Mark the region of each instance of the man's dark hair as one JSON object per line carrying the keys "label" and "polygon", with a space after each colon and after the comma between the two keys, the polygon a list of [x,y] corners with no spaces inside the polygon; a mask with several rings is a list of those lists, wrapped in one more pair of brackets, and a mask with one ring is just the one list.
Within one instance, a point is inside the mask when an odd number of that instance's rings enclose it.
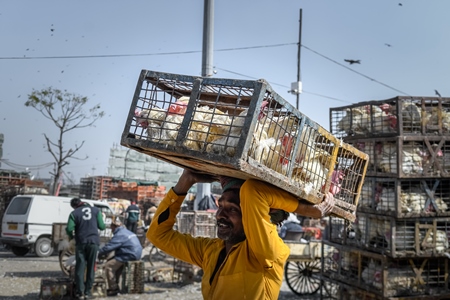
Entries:
{"label": "man's dark hair", "polygon": [[81,199],[77,198],[72,198],[70,203],[71,207],[75,209],[76,208],[82,203]]}

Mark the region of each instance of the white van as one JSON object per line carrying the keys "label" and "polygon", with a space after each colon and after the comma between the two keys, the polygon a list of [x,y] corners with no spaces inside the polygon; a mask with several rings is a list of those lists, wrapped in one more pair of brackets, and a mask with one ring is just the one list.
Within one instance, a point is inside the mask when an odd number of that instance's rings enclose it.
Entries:
{"label": "white van", "polygon": [[[51,238],[53,223],[67,223],[69,216],[73,209],[70,205],[71,197],[62,197],[46,195],[18,195],[13,198],[4,214],[2,222],[2,229],[0,242],[10,247],[13,253],[18,256],[24,256],[30,251],[34,251],[37,256],[43,257],[50,256],[53,252],[53,246]],[[84,199],[80,199],[83,201],[99,208],[104,215],[105,224],[110,223],[111,218],[114,214],[108,203],[99,201]]]}

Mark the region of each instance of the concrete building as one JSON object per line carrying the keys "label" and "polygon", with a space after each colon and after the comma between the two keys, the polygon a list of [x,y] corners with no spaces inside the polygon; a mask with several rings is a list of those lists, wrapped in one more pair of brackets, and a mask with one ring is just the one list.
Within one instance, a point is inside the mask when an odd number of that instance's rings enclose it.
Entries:
{"label": "concrete building", "polygon": [[182,168],[176,166],[148,155],[138,152],[134,150],[117,145],[114,145],[110,150],[110,154],[108,172],[107,176],[116,178],[133,179],[147,181],[157,181],[158,185],[170,187],[174,185],[181,174]]}

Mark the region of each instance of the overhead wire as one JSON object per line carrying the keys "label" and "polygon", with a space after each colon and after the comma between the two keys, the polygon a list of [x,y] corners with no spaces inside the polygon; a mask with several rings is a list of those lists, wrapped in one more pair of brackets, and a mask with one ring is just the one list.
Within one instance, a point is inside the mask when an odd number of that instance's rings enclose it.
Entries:
{"label": "overhead wire", "polygon": [[[203,52],[200,50],[191,50],[189,51],[163,52],[149,53],[132,54],[88,55],[57,56],[24,56],[20,57],[16,56],[8,57],[0,57],[0,60],[20,60],[43,59],[69,59],[92,58],[126,57],[149,56],[170,55],[191,54]],[[367,79],[404,95],[410,96],[409,94],[373,78],[355,70],[337,61],[310,48],[303,44],[300,46],[321,57],[330,61]],[[263,48],[268,48],[289,46],[294,45],[298,46],[298,42],[296,43],[286,43],[267,45],[250,46],[219,49],[214,50],[214,52],[220,52],[244,50]],[[311,94],[342,102],[351,103],[347,101],[315,93],[309,93]],[[242,76],[249,76],[228,70],[222,69],[223,71]],[[276,85],[286,87],[285,85],[275,84]]]}
{"label": "overhead wire", "polygon": [[366,75],[338,62],[314,50],[304,45],[300,45],[304,48],[328,60],[357,74],[368,79],[384,86],[395,91],[405,95],[410,96],[412,96],[405,92],[404,92],[386,84],[379,81]]}
{"label": "overhead wire", "polygon": [[4,163],[4,164],[14,168],[21,168],[31,170],[36,170],[48,167],[53,165],[56,164],[52,162],[46,163],[39,165],[24,165],[13,163],[6,159],[0,159],[0,162]]}
{"label": "overhead wire", "polygon": [[[319,94],[315,93],[312,93],[305,90],[303,90],[303,93],[314,95],[333,100],[346,103],[352,103],[352,102],[336,98]],[[229,73],[241,76],[246,78],[253,79],[258,79],[255,77],[249,76],[244,74],[221,68],[217,67],[214,67],[215,69],[223,71]],[[282,84],[271,82],[269,82],[273,85],[274,85],[286,88],[291,88],[287,86]]]}

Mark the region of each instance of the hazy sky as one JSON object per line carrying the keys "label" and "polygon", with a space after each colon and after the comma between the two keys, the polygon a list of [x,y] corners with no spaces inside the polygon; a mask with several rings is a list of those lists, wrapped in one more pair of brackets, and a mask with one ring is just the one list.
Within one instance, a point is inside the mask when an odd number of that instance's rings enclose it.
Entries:
{"label": "hazy sky", "polygon": [[[189,75],[201,75],[201,60],[204,1],[182,0],[84,1],[0,0],[0,131],[5,135],[3,159],[20,166],[15,169],[23,172],[27,166],[38,177],[49,177],[49,169],[36,167],[54,161],[44,146],[44,132],[53,137],[56,128],[36,110],[23,106],[31,91],[51,87],[88,97],[91,105],[100,103],[107,116],[96,123],[96,127],[72,132],[65,142],[68,147],[86,141],[78,157],[90,156],[86,161],[73,160],[64,170],[76,179],[88,175],[106,175],[110,148],[115,144],[119,144],[139,74],[142,69]],[[217,73],[214,77],[244,79],[264,78],[271,84],[275,91],[295,106],[296,97],[287,92],[297,77],[297,45],[299,33],[299,10],[303,13],[302,32],[301,69],[303,92],[300,97],[300,111],[329,130],[329,108],[362,101],[387,99],[400,95],[433,96],[436,88],[443,97],[450,95],[450,22],[448,16],[450,0],[365,1],[357,0],[289,0],[269,1],[215,0],[214,31],[214,65]],[[362,64],[348,65],[343,59],[360,59]],[[3,164],[2,168],[13,169]]]}

